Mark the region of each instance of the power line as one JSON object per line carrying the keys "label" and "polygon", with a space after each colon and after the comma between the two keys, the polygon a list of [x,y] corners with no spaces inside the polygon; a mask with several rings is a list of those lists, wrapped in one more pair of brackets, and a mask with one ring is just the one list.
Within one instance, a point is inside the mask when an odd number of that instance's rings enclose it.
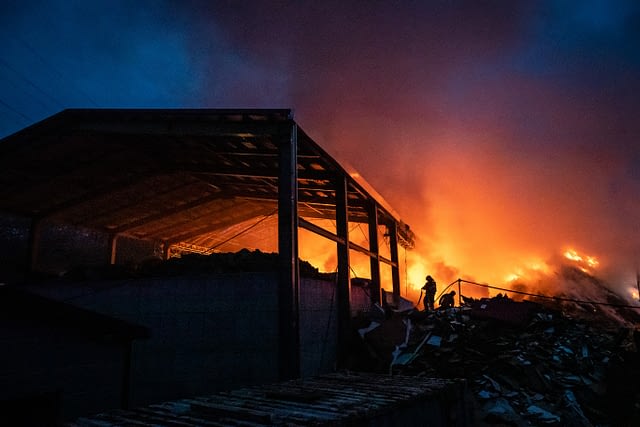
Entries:
{"label": "power line", "polygon": [[559,301],[572,302],[582,304],[587,304],[608,306],[620,308],[631,308],[640,309],[640,306],[625,304],[610,303],[604,302],[586,300],[582,300],[571,298],[544,295],[514,290],[475,282],[462,279],[459,278],[447,286],[440,294],[440,295],[449,288],[455,284],[466,283],[481,287],[499,290],[527,296],[529,296]]}
{"label": "power line", "polygon": [[0,100],[0,104],[1,104],[6,108],[24,119],[29,123],[36,121],[31,118],[25,114],[18,110],[13,107],[1,99]]}
{"label": "power line", "polygon": [[251,230],[264,221],[278,212],[277,207],[276,209],[259,220],[253,224],[250,225],[246,228],[242,230],[225,240],[217,244],[210,248],[207,254],[212,254],[215,249],[228,242]]}
{"label": "power line", "polygon": [[29,85],[52,102],[60,108],[64,108],[64,104],[59,100],[50,95],[35,83],[24,75],[24,74],[15,68],[10,64],[2,59],[0,59],[0,63],[6,68],[10,70],[17,75]]}
{"label": "power line", "polygon": [[[15,38],[28,50],[43,64],[55,73],[62,82],[66,79],[61,72],[41,55],[39,52],[28,43],[20,37]],[[75,90],[84,97],[92,104],[96,107],[100,106],[84,91],[74,83]]]}

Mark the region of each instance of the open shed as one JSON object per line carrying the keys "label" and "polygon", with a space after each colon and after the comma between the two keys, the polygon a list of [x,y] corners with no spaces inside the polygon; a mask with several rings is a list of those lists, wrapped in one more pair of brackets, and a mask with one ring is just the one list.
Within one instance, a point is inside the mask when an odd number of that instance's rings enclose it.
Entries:
{"label": "open shed", "polygon": [[[413,234],[386,203],[355,175],[350,174],[297,125],[290,110],[200,110],[76,109],[63,111],[0,141],[0,212],[24,219],[29,223],[24,265],[27,272],[38,272],[43,223],[53,222],[102,232],[108,235],[104,263],[116,263],[120,239],[131,238],[159,244],[166,259],[176,249],[211,250],[219,240],[216,234],[230,225],[251,219],[277,215],[277,242],[279,265],[279,361],[281,379],[296,378],[299,373],[299,270],[298,229],[305,229],[336,243],[338,287],[337,293],[339,344],[348,341],[350,312],[350,251],[356,251],[370,258],[371,302],[380,302],[380,264],[391,267],[393,294],[399,297],[400,289],[398,246],[413,247]],[[349,236],[349,223],[359,223],[368,225],[368,247],[353,242]],[[378,248],[380,229],[390,242],[390,257],[383,256]],[[335,232],[318,225],[316,219],[335,220]]]}

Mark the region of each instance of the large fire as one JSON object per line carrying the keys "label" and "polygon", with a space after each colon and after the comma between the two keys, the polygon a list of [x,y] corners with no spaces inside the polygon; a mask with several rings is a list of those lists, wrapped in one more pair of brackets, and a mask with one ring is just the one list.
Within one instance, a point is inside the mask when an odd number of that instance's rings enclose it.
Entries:
{"label": "large fire", "polygon": [[[417,234],[416,247],[412,250],[400,249],[400,289],[403,296],[412,301],[417,301],[426,276],[431,275],[437,280],[439,293],[452,283],[458,292],[456,280],[460,279],[517,291],[544,295],[579,294],[579,284],[570,289],[559,274],[566,265],[587,275],[605,279],[613,291],[633,302],[639,297],[635,279],[625,275],[611,276],[611,250],[592,250],[600,245],[590,244],[583,230],[574,228],[571,222],[550,216],[539,210],[531,213],[485,199],[499,200],[497,194],[506,190],[499,187],[506,184],[492,181],[466,186],[456,184],[454,180],[435,181],[431,205],[419,197],[390,198],[391,204],[405,210],[410,206],[418,206],[422,209],[409,209],[410,215],[402,217]],[[337,271],[336,243],[300,228],[300,257],[325,273]],[[241,237],[232,241],[239,247],[254,247],[267,251],[277,251],[276,217],[272,217],[266,223],[261,236],[253,235],[243,242]],[[356,251],[350,251],[351,277],[371,278],[369,257]],[[459,291],[469,297],[490,297],[504,291],[464,283]],[[349,227],[349,238],[362,247],[368,247],[368,225],[351,223]],[[381,286],[387,290],[392,289],[391,268],[382,262],[381,267]],[[379,231],[380,255],[390,259],[389,242],[384,230]],[[335,221],[310,219],[317,225],[335,233]],[[472,209],[453,203],[456,198],[465,199]],[[466,170],[453,168],[463,178]],[[394,197],[401,197],[404,192],[398,192]],[[565,241],[577,241],[568,246]],[[223,249],[237,250],[236,246]]]}
{"label": "large fire", "polygon": [[563,254],[566,259],[576,262],[580,266],[579,268],[584,272],[588,272],[599,265],[599,261],[593,256],[583,256],[579,254],[576,250],[572,249],[568,249]]}

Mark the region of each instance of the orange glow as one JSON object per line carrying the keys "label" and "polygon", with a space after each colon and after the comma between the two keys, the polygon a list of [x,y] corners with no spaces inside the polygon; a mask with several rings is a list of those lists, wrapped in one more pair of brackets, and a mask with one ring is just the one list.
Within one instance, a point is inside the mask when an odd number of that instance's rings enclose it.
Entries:
{"label": "orange glow", "polygon": [[[637,193],[639,181],[631,181],[623,174],[630,168],[628,155],[587,144],[583,139],[563,140],[580,128],[587,134],[599,126],[597,120],[585,121],[583,105],[578,108],[565,97],[559,97],[556,88],[541,86],[538,81],[515,77],[508,82],[493,81],[465,92],[465,100],[478,96],[488,101],[480,109],[469,111],[449,97],[440,98],[426,107],[417,100],[390,102],[383,111],[370,109],[359,99],[345,100],[352,115],[325,114],[332,110],[333,100],[327,96],[306,113],[315,129],[310,132],[320,145],[330,150],[342,164],[347,159],[391,205],[417,235],[415,250],[407,252],[407,277],[401,287],[417,295],[428,273],[436,279],[439,291],[459,277],[502,287],[527,286],[529,291],[543,288],[550,293],[561,290],[555,276],[561,266],[569,264],[607,279],[620,279],[627,269],[634,269],[640,259],[636,224],[640,209],[637,198],[622,196]],[[546,127],[530,127],[528,120],[505,120],[518,104],[510,93],[525,94]],[[625,295],[621,279],[612,283]],[[316,116],[328,117],[320,123],[311,119]],[[588,111],[600,111],[594,104]],[[374,143],[378,150],[368,149]]]}
{"label": "orange glow", "polygon": [[[448,143],[431,148],[430,157],[439,159],[429,168],[401,169],[390,171],[385,182],[376,184],[390,205],[398,209],[398,217],[410,225],[417,237],[415,249],[406,251],[400,247],[400,288],[402,296],[417,302],[427,274],[433,276],[438,285],[438,294],[450,285],[458,292],[457,278],[532,293],[557,294],[564,285],[558,274],[563,266],[570,265],[590,275],[604,275],[610,271],[615,247],[621,239],[612,239],[611,248],[600,243],[603,238],[584,224],[579,224],[580,218],[576,213],[585,203],[579,196],[556,195],[554,184],[543,177],[544,190],[522,195],[522,189],[531,186],[532,175],[518,171],[519,165],[511,163],[499,155],[489,156],[483,154],[492,144],[470,147],[464,152],[455,152],[456,138],[468,137],[462,133],[442,137]],[[337,268],[336,243],[300,228],[300,257],[323,272],[335,272]],[[231,242],[270,251],[277,251],[276,217],[264,223],[271,231],[267,233],[256,229],[243,241],[244,236]],[[371,278],[369,257],[351,250],[351,277]],[[368,247],[368,225],[349,223],[350,239],[361,246]],[[462,283],[460,291],[462,295],[476,298],[492,296],[502,292]],[[381,263],[381,287],[391,291],[391,268]],[[379,237],[381,255],[390,260],[388,241],[381,226]],[[335,234],[335,220],[308,219]],[[631,292],[621,283],[630,283],[626,280],[618,282],[620,295],[628,296]],[[409,164],[409,159],[395,158],[397,165]],[[402,183],[393,179],[395,173],[403,175]],[[237,250],[228,243],[224,249]]]}
{"label": "orange glow", "polygon": [[564,256],[568,259],[575,261],[582,261],[582,257],[581,257],[573,250],[567,250],[566,252],[565,250]]}
{"label": "orange glow", "polygon": [[580,269],[584,272],[588,273],[592,269],[598,267],[599,263],[596,257],[592,256],[584,255],[580,255],[575,249],[569,249],[564,252],[564,257],[570,260],[575,262]]}

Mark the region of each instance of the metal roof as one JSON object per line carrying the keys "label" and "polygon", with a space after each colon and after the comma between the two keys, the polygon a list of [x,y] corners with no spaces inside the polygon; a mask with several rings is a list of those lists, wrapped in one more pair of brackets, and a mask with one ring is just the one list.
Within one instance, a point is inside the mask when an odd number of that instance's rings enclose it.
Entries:
{"label": "metal roof", "polygon": [[[53,220],[116,234],[176,244],[182,242],[205,241],[204,237],[232,224],[273,213],[278,204],[278,145],[281,138],[287,137],[295,124],[290,110],[209,110],[73,109],[63,111],[0,141],[0,211],[37,219]],[[397,222],[400,244],[411,246],[413,240],[411,232],[379,198],[374,197],[303,131],[297,127],[298,210],[301,217],[334,219],[336,206],[334,177],[346,176],[348,180],[349,221],[367,223],[367,206],[370,201],[377,200],[381,224]]]}

